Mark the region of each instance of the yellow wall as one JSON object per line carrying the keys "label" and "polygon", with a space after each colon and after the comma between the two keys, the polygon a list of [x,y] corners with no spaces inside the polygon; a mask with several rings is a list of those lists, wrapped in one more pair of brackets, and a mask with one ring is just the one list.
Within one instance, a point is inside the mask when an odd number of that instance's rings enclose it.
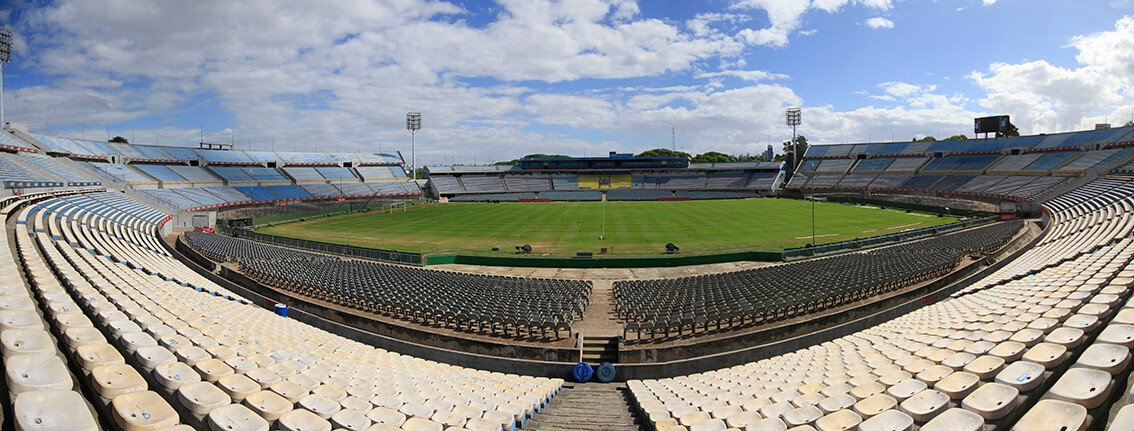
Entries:
{"label": "yellow wall", "polygon": [[631,188],[631,175],[578,175],[578,185],[580,189],[600,189],[623,188]]}

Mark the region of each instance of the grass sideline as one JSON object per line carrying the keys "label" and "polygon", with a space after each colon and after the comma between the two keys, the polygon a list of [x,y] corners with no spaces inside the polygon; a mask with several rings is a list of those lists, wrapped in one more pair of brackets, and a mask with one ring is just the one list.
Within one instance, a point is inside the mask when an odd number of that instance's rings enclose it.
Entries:
{"label": "grass sideline", "polygon": [[[489,251],[493,245],[510,252],[515,245],[530,244],[536,253],[573,253],[577,251],[599,252],[603,246],[611,253],[662,252],[666,243],[672,242],[685,251],[739,248],[754,250],[775,250],[811,243],[811,201],[767,199],[658,202],[654,201],[618,201],[605,203],[605,237],[601,240],[604,204],[600,202],[542,203],[454,203],[425,205],[391,213],[370,212],[341,215],[256,229],[262,233],[363,247],[425,253],[461,250]],[[872,236],[953,222],[955,218],[822,202],[815,204],[816,242],[823,243]]]}

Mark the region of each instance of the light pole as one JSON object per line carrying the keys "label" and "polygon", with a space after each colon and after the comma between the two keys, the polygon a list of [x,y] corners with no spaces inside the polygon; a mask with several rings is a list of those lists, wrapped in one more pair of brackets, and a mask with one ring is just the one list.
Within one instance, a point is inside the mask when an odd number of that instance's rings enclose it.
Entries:
{"label": "light pole", "polygon": [[786,109],[786,124],[792,127],[793,135],[790,146],[792,154],[792,163],[790,171],[793,175],[797,165],[797,160],[796,149],[797,151],[796,132],[797,128],[801,123],[801,111],[799,107],[794,107]]}
{"label": "light pole", "polygon": [[411,168],[410,173],[412,179],[416,180],[416,170],[415,147],[415,138],[416,132],[420,130],[422,126],[421,116],[421,112],[408,112],[406,115],[406,127],[411,133]]}
{"label": "light pole", "polygon": [[2,75],[4,67],[11,61],[12,43],[13,33],[11,28],[6,26],[0,26],[0,129],[6,128],[6,124],[4,119],[3,104],[3,94]]}

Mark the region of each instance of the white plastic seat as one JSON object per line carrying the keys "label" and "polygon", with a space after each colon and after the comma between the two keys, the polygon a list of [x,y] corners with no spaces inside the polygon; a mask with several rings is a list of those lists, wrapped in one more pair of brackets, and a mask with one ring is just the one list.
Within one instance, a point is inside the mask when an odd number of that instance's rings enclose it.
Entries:
{"label": "white plastic seat", "polygon": [[695,423],[688,429],[691,431],[725,431],[728,427],[722,419],[715,418]]}
{"label": "white plastic seat", "polygon": [[127,393],[117,396],[111,401],[112,415],[117,425],[126,431],[156,430],[171,427],[178,424],[179,417],[176,411],[157,393],[151,391]]}
{"label": "white plastic seat", "polygon": [[22,393],[14,398],[12,406],[16,429],[32,431],[46,431],[62,429],[78,431],[95,431],[100,429],[95,417],[80,394],[69,390],[67,391],[31,391]]}
{"label": "white plastic seat", "polygon": [[215,409],[210,412],[208,416],[208,422],[209,426],[212,431],[269,431],[269,422],[264,419],[255,412],[240,404],[230,404]]}
{"label": "white plastic seat", "polygon": [[859,431],[908,431],[912,429],[914,424],[913,418],[897,410],[888,410],[862,422],[859,426]]}
{"label": "white plastic seat", "polygon": [[[1116,324],[1112,322],[1100,332],[1096,340],[1098,342],[1120,345],[1129,349],[1134,347],[1134,325],[1122,324]],[[1134,309],[1127,309],[1126,311],[1134,312]]]}
{"label": "white plastic seat", "polygon": [[147,381],[133,367],[123,364],[114,364],[92,368],[90,378],[97,393],[108,401],[121,394],[133,392],[139,392],[147,390]]}
{"label": "white plastic seat", "polygon": [[744,430],[763,431],[782,431],[786,430],[788,426],[786,424],[781,418],[767,418],[763,419],[759,419],[749,424]]}
{"label": "white plastic seat", "polygon": [[919,422],[924,422],[931,419],[949,407],[949,397],[941,392],[931,389],[927,389],[911,397],[904,401],[899,405],[899,409]]}
{"label": "white plastic seat", "polygon": [[401,428],[406,431],[441,431],[445,428],[442,424],[426,419],[418,417],[411,417],[402,424]]}
{"label": "white plastic seat", "polygon": [[807,406],[799,408],[785,414],[783,419],[786,424],[791,427],[795,427],[809,424],[825,415],[816,405],[807,405]]}
{"label": "white plastic seat", "polygon": [[196,371],[200,374],[203,380],[211,382],[215,382],[219,379],[223,377],[236,374],[233,369],[221,360],[217,359],[206,359],[196,362],[193,366]]}
{"label": "white plastic seat", "polygon": [[159,365],[155,367],[152,373],[156,381],[171,392],[176,390],[182,385],[192,383],[201,382],[202,380],[199,374],[189,366],[181,362],[172,362]]}
{"label": "white plastic seat", "polygon": [[1087,347],[1076,362],[1074,366],[1094,369],[1106,372],[1112,375],[1117,375],[1125,370],[1129,364],[1131,359],[1130,349],[1117,345],[1101,343],[1096,343]]}
{"label": "white plastic seat", "polygon": [[1047,429],[1069,431],[1084,431],[1090,422],[1087,409],[1081,405],[1049,399],[1044,399],[1037,403],[1023,415],[1013,428],[1020,430],[1034,430]]}
{"label": "white plastic seat", "polygon": [[959,408],[951,408],[941,413],[921,427],[919,431],[978,431],[983,430],[985,425],[984,418],[977,414],[970,411]]}
{"label": "white plastic seat", "polygon": [[150,346],[140,347],[134,352],[134,356],[141,366],[147,371],[151,371],[157,366],[162,364],[175,362],[177,359],[169,350],[163,347],[154,345],[156,346]]}
{"label": "white plastic seat", "polygon": [[324,419],[328,419],[341,409],[340,404],[324,396],[316,394],[311,394],[304,397],[297,402],[299,406],[308,410]]}
{"label": "white plastic seat", "polygon": [[890,387],[885,393],[893,398],[900,403],[906,399],[926,389],[927,389],[927,384],[919,380],[910,378],[903,381]]}
{"label": "white plastic seat", "polygon": [[0,353],[4,357],[8,357],[20,354],[55,354],[56,350],[56,344],[47,331],[42,329],[28,328],[18,328],[0,331]]}
{"label": "white plastic seat", "polygon": [[1006,366],[995,378],[995,382],[1014,387],[1021,392],[1029,392],[1038,386],[1043,382],[1045,369],[1042,365],[1025,361],[1018,361]]}
{"label": "white plastic seat", "polygon": [[274,392],[280,395],[292,403],[296,403],[301,399],[309,394],[308,390],[293,382],[287,381],[279,381],[272,384],[269,389]]}
{"label": "white plastic seat", "polygon": [[243,404],[269,422],[275,422],[280,416],[293,409],[293,404],[281,396],[271,391],[263,390],[249,395],[244,399]]}
{"label": "white plastic seat", "polygon": [[1108,373],[1098,370],[1083,368],[1072,368],[1059,378],[1049,390],[1046,396],[1053,399],[1075,403],[1090,409],[1100,406],[1106,399],[1112,389],[1112,376]]}
{"label": "white plastic seat", "polygon": [[241,402],[249,395],[261,390],[260,385],[242,374],[235,374],[219,378],[216,383],[219,388],[232,398],[235,403]]}
{"label": "white plastic seat", "polygon": [[[345,408],[331,416],[331,422],[334,428],[338,429],[342,429],[350,431],[364,431],[371,426],[371,421],[362,413],[358,411]],[[466,420],[462,420],[461,423],[462,427]]]}
{"label": "white plastic seat", "polygon": [[179,387],[177,391],[178,399],[182,406],[192,413],[203,416],[208,415],[212,410],[232,403],[231,397],[211,383],[207,382],[198,382],[185,384]]}
{"label": "white plastic seat", "polygon": [[1047,342],[1037,344],[1028,350],[1022,357],[1023,360],[1035,363],[1043,366],[1047,369],[1053,369],[1061,365],[1069,356],[1066,346]]}
{"label": "white plastic seat", "polygon": [[265,390],[269,389],[271,385],[281,380],[278,375],[264,368],[255,368],[243,373],[246,376],[256,382]]}
{"label": "white plastic seat", "polygon": [[331,423],[327,420],[309,411],[302,409],[296,409],[283,414],[278,420],[278,426],[281,431],[330,431],[332,427]]}
{"label": "white plastic seat", "polygon": [[399,426],[406,421],[406,415],[394,409],[388,407],[378,406],[366,414],[367,418],[376,423],[382,423]]}
{"label": "white plastic seat", "polygon": [[53,355],[15,355],[5,359],[6,380],[9,392],[13,395],[31,391],[70,391],[74,385],[70,373],[60,357]]}
{"label": "white plastic seat", "polygon": [[87,372],[96,367],[105,365],[124,364],[125,360],[115,347],[109,344],[88,344],[80,346],[75,350],[75,356],[80,367]]}
{"label": "white plastic seat", "polygon": [[857,414],[850,410],[841,410],[827,415],[817,420],[814,425],[817,430],[822,431],[845,431],[854,429],[862,422],[862,418]]}
{"label": "white plastic seat", "polygon": [[977,375],[966,372],[955,372],[937,382],[934,386],[934,389],[945,394],[952,399],[962,399],[974,390],[975,390],[981,379]]}
{"label": "white plastic seat", "polygon": [[962,400],[962,407],[975,413],[988,420],[994,420],[1002,418],[1012,411],[1017,406],[1019,391],[1014,387],[997,383],[989,383],[979,387]]}
{"label": "white plastic seat", "polygon": [[736,413],[725,418],[726,425],[731,428],[736,428],[745,429],[754,423],[762,419],[762,418],[757,411],[741,411],[743,412]]}

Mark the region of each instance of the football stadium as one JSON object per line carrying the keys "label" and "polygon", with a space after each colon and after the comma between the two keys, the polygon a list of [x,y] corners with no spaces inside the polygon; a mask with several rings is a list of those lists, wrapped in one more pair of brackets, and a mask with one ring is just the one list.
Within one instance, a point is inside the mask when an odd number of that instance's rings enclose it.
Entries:
{"label": "football stadium", "polygon": [[[73,114],[48,106],[64,84],[130,95],[175,81],[180,88],[220,86],[215,75],[108,75],[118,83],[51,77],[59,64],[50,22],[85,8],[67,2],[0,12],[28,37],[0,26],[0,65],[24,55],[8,122],[0,99],[0,212],[7,223],[0,258],[0,359],[4,372],[3,430],[237,430],[466,431],[577,430],[711,431],[1134,430],[1134,123],[1017,128],[1031,114],[970,112],[942,123],[961,134],[946,139],[800,139],[795,130],[816,114],[808,136],[836,136],[853,116],[831,121],[825,108],[774,102],[774,130],[791,139],[755,158],[677,151],[677,127],[666,127],[669,148],[645,149],[599,137],[601,156],[532,153],[509,161],[466,163],[416,144],[424,113],[400,109],[392,130],[410,138],[392,143],[332,125],[338,96],[294,99],[271,96],[249,104],[202,93],[158,116],[106,117],[87,134],[85,122],[49,119]],[[330,113],[313,129],[285,131],[294,141],[264,148],[237,140],[235,131],[156,125],[199,108],[209,116],[262,103],[284,103]],[[437,119],[462,159],[494,147],[477,134],[510,126],[502,119],[536,114],[475,114],[457,127]],[[590,135],[558,126],[518,135],[522,148],[574,154],[574,140]],[[674,20],[638,20],[632,11],[604,2],[594,24],[606,29],[669,24]],[[1126,17],[1110,32],[1074,36],[1073,45],[1086,53],[1095,38],[1126,32],[1131,44],[1106,45],[1126,58],[1134,45],[1134,19]],[[480,24],[410,17],[477,12],[462,2],[460,12],[396,12],[410,23],[478,30]],[[462,87],[504,97],[516,80],[538,93],[540,84],[497,71],[502,80]],[[152,122],[153,143],[109,134],[135,122]],[[374,33],[342,35],[333,30],[335,50],[377,41]],[[129,60],[119,54],[141,48],[126,43],[117,51],[84,47],[79,57]],[[570,79],[542,69],[538,83],[614,80],[600,73]],[[896,23],[879,16],[848,32],[893,28]],[[316,80],[333,81],[351,73],[348,61]],[[502,3],[501,21],[534,13]],[[104,113],[119,109],[78,98],[70,103]],[[412,106],[429,106],[448,102],[422,92]],[[250,62],[263,53],[245,46],[235,58]],[[166,95],[149,95],[140,103],[164,107]],[[254,130],[255,120],[238,115],[229,120]],[[361,144],[315,145],[311,142],[357,139]],[[931,89],[890,91],[887,100]],[[231,66],[208,56],[205,69]],[[270,81],[267,69],[241,72]],[[303,44],[299,56],[326,54]],[[418,87],[452,90],[451,82]]]}

